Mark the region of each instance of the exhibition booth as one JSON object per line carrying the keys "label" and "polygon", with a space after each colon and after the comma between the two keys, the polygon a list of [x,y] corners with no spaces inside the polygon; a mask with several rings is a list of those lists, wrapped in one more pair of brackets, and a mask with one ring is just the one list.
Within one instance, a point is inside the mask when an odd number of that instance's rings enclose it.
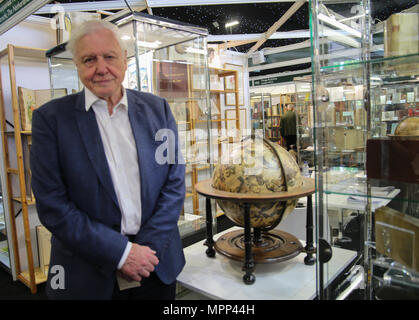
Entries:
{"label": "exhibition booth", "polygon": [[[104,19],[116,25],[127,50],[127,69],[123,84],[125,88],[154,94],[167,100],[176,123],[180,151],[184,158],[186,193],[178,224],[187,263],[177,279],[177,299],[260,300],[365,299],[396,298],[400,291],[404,297],[418,299],[419,292],[419,5],[396,10],[383,21],[373,19],[371,9],[383,9],[388,4],[365,1],[336,2],[313,0],[295,2],[278,21],[290,18],[301,6],[306,5],[309,30],[300,43],[276,48],[254,49],[244,53],[233,49],[245,40],[214,41],[206,26],[199,26],[151,14],[149,5],[140,10],[123,10],[105,14],[86,10],[43,15],[35,13],[47,3],[39,6],[0,35],[0,119],[2,144],[0,162],[1,201],[0,212],[0,264],[14,280],[22,282],[33,295],[47,280],[50,264],[51,234],[39,221],[31,185],[30,152],[32,141],[32,112],[50,100],[83,91],[72,55],[66,46],[71,35],[71,29],[84,20]],[[296,114],[296,144],[287,149],[283,118],[290,108]],[[302,68],[262,75],[254,74],[269,67],[284,68],[291,62]],[[266,41],[278,29],[277,25],[264,35]]]}

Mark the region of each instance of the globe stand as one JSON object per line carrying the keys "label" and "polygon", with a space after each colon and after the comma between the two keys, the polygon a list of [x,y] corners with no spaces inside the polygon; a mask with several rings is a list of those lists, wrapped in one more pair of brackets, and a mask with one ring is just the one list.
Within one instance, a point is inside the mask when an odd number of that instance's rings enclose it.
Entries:
{"label": "globe stand", "polygon": [[307,254],[305,258],[304,259],[304,263],[307,265],[313,265],[317,259],[313,256],[316,251],[313,241],[313,228],[314,230],[313,220],[312,199],[312,195],[308,195],[307,198],[306,220],[306,245],[304,249],[304,250]]}
{"label": "globe stand", "polygon": [[250,217],[250,203],[244,203],[244,215],[245,227],[244,234],[245,254],[245,258],[244,265],[242,270],[245,271],[245,275],[243,276],[243,280],[245,284],[253,284],[255,281],[255,277],[253,273],[255,265],[254,264],[252,252],[251,230]]}
{"label": "globe stand", "polygon": [[213,239],[213,229],[212,218],[211,201],[209,197],[207,197],[206,200],[206,226],[207,238],[204,244],[204,245],[208,247],[206,251],[207,256],[211,258],[215,257],[215,252],[214,247],[213,249],[215,243]]}
{"label": "globe stand", "polygon": [[[243,269],[244,273],[243,280],[245,284],[253,284],[256,279],[254,274],[255,266],[255,262],[260,263],[270,263],[284,261],[292,258],[303,252],[307,253],[304,262],[307,265],[313,265],[316,259],[313,257],[315,250],[313,243],[313,222],[312,199],[311,193],[314,193],[314,186],[305,190],[297,195],[293,195],[293,198],[298,198],[302,196],[307,196],[306,225],[306,245],[304,249],[298,239],[292,235],[283,231],[277,230],[263,231],[259,228],[253,228],[253,235],[251,230],[250,207],[252,202],[264,200],[260,197],[256,198],[246,198],[246,196],[230,195],[218,190],[212,188],[209,180],[199,182],[195,187],[198,193],[206,197],[206,224],[207,238],[204,245],[208,247],[206,254],[209,258],[214,258],[216,251],[234,260],[243,261]],[[239,201],[243,204],[244,212],[244,230],[240,230],[227,233],[223,235],[215,242],[213,239],[213,221],[210,198],[219,199],[226,199]],[[277,195],[275,199],[281,198],[290,200],[291,196]]]}

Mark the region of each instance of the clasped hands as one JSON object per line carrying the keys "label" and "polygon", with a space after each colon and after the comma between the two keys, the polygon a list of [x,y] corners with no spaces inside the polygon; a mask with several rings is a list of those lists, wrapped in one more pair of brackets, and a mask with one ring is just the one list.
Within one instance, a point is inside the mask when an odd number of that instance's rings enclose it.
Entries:
{"label": "clasped hands", "polygon": [[150,273],[154,271],[155,267],[159,262],[159,261],[156,255],[156,252],[147,246],[143,246],[135,243],[133,243],[131,249],[125,262],[122,267],[118,272],[122,277],[128,281],[135,281],[140,282],[142,279],[150,276]]}

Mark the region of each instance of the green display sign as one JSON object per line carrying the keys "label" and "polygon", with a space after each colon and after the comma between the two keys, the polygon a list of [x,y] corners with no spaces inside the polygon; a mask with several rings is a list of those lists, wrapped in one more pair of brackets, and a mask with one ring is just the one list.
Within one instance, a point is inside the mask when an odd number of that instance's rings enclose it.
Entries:
{"label": "green display sign", "polygon": [[28,3],[32,2],[34,0],[3,0],[0,4],[0,24],[1,24],[18,12],[20,10],[25,7]]}
{"label": "green display sign", "polygon": [[[270,77],[262,79],[252,80],[249,82],[253,81],[253,86],[262,86],[267,85],[276,84],[280,83],[293,81],[293,80],[296,75],[294,74],[295,75],[278,76]],[[309,72],[305,72],[307,73],[298,74],[298,76],[302,76],[312,74]],[[252,86],[252,83],[249,84]]]}
{"label": "green display sign", "polygon": [[12,27],[17,24],[31,14],[50,1],[51,0],[0,0],[0,34],[5,32]]}
{"label": "green display sign", "polygon": [[272,84],[283,82],[281,79],[283,77],[273,77],[269,78],[256,80],[255,79],[253,85],[256,86],[258,86]]}

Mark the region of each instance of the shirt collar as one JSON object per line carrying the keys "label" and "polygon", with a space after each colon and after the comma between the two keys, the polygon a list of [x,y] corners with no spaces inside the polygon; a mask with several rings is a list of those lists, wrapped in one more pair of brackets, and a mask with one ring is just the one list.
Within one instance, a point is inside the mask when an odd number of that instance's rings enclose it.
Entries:
{"label": "shirt collar", "polygon": [[[99,101],[103,101],[105,100],[101,99],[92,93],[89,89],[85,87],[84,89],[85,95],[85,108],[86,112],[89,111],[89,110],[93,104]],[[127,108],[128,108],[128,104],[126,90],[123,86],[122,89],[122,97],[121,99],[115,106],[121,105],[126,107]]]}

